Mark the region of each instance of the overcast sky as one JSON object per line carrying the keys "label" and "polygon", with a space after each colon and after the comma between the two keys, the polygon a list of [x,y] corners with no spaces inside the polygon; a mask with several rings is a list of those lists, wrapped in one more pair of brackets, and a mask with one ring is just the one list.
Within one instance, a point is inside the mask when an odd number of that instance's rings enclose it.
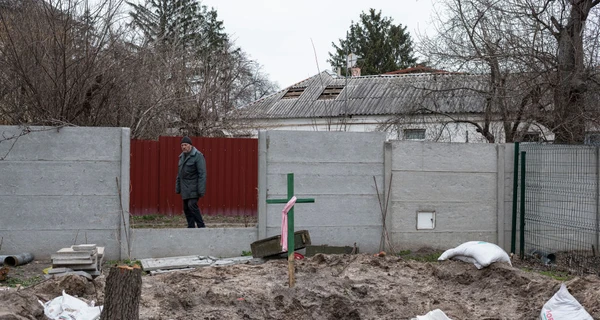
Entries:
{"label": "overcast sky", "polygon": [[[358,21],[360,13],[371,8],[382,11],[382,15],[393,19],[395,24],[401,23],[408,30],[415,42],[417,33],[423,33],[427,26],[432,8],[432,0],[372,0],[368,1],[352,0],[341,1],[337,0],[305,0],[297,1],[273,0],[201,0],[202,4],[216,9],[220,18],[224,23],[225,29],[238,46],[262,65],[264,70],[272,81],[277,82],[280,88],[284,88],[331,67],[327,62],[329,52],[333,50],[331,42],[338,43],[338,39],[344,37],[352,21]],[[316,62],[311,39],[316,51],[317,60]]]}

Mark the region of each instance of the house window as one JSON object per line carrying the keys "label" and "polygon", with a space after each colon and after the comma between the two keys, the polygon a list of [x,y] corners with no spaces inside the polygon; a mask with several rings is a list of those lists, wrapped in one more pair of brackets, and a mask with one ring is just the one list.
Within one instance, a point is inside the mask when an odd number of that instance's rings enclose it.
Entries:
{"label": "house window", "polygon": [[593,145],[600,146],[600,132],[586,132],[585,137],[585,141],[584,139],[585,144],[589,145]]}
{"label": "house window", "polygon": [[283,99],[292,99],[297,98],[304,92],[305,88],[306,87],[299,87],[295,88],[289,88],[288,90],[282,98]]}
{"label": "house window", "polygon": [[528,132],[523,135],[522,142],[539,142],[541,141],[540,134],[539,132]]}
{"label": "house window", "polygon": [[327,86],[318,98],[319,99],[335,99],[340,94],[344,87],[345,86]]}
{"label": "house window", "polygon": [[404,129],[404,139],[407,140],[425,140],[425,135],[426,129]]}

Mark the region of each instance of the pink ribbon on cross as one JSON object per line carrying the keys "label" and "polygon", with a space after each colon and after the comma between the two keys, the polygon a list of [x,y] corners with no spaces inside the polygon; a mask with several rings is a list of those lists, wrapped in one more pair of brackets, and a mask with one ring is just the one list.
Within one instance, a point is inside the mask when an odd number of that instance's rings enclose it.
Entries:
{"label": "pink ribbon on cross", "polygon": [[289,211],[294,205],[297,199],[294,195],[287,203],[282,211],[281,235],[280,240],[280,244],[281,246],[283,251],[287,251],[288,249],[287,244],[288,230],[288,217],[287,215]]}

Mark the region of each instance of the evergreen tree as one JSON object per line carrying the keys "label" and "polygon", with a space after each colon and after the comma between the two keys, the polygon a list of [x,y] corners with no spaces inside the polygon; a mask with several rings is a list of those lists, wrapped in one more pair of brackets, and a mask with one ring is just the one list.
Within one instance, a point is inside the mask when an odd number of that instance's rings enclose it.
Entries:
{"label": "evergreen tree", "polygon": [[133,25],[141,30],[147,43],[172,47],[194,48],[195,50],[222,48],[228,39],[227,35],[224,31],[223,22],[217,19],[217,12],[213,9],[208,9],[195,0],[147,0],[144,5],[127,2],[133,9],[130,13]]}
{"label": "evergreen tree", "polygon": [[417,60],[413,55],[413,44],[410,35],[405,26],[393,24],[393,18],[382,17],[381,11],[377,12],[373,9],[369,9],[368,13],[361,13],[359,22],[352,22],[345,39],[339,39],[339,46],[332,42],[334,48],[334,52],[329,54],[330,58],[328,61],[334,70],[341,67],[342,75],[346,73],[346,58],[350,53],[358,55],[360,57],[356,63],[357,67],[361,68],[361,74],[365,75],[380,74],[417,65]]}

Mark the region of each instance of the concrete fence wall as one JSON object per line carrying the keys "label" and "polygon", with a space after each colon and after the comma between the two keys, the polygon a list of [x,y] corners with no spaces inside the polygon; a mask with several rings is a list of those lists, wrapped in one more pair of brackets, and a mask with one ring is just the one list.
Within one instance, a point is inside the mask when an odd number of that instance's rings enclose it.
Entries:
{"label": "concrete fence wall", "polygon": [[[504,183],[499,177],[498,145],[489,144],[461,144],[394,141],[389,148],[392,179],[391,188],[391,223],[392,237],[396,246],[402,248],[418,248],[425,244],[437,248],[447,248],[471,240],[477,240],[498,243],[498,217],[502,215],[497,199],[503,199]],[[424,221],[419,228],[417,224],[419,217],[433,221]]]}
{"label": "concrete fence wall", "polygon": [[37,258],[46,258],[61,248],[83,243],[95,243],[106,248],[107,259],[120,258],[123,233],[123,222],[128,225],[128,218],[123,221],[122,216],[128,217],[129,197],[129,129],[115,128],[65,128],[0,126],[0,213],[0,236],[2,240],[1,254],[33,253]]}
{"label": "concrete fence wall", "polygon": [[[129,175],[129,130],[118,128],[36,128],[34,132],[0,143],[0,157],[7,155],[0,163],[0,236],[4,239],[0,254],[32,252],[39,258],[47,258],[58,249],[77,243],[94,243],[105,246],[108,259],[161,257],[187,255],[235,256],[249,250],[251,242],[280,233],[282,204],[266,204],[266,199],[287,198],[287,173],[295,174],[295,195],[300,198],[315,198],[315,203],[300,203],[295,206],[295,230],[308,229],[313,244],[344,245],[357,245],[362,252],[377,252],[381,246],[383,213],[388,198],[386,224],[395,249],[411,249],[427,246],[443,249],[471,240],[483,240],[501,244],[505,249],[509,249],[512,206],[512,145],[505,145],[387,141],[384,133],[312,132],[269,131],[259,133],[259,225],[251,228],[168,229],[134,229],[126,234],[121,217],[121,204],[127,218]],[[435,225],[433,229],[417,229],[418,213],[435,212]],[[20,135],[21,127],[0,127],[3,136]],[[121,182],[121,190],[117,189],[116,178]]]}
{"label": "concrete fence wall", "polygon": [[[266,199],[285,198],[286,186],[285,174],[291,172],[295,174],[296,196],[315,198],[315,204],[301,204],[296,207],[296,230],[309,229],[313,244],[350,245],[357,243],[362,251],[373,252],[379,250],[382,239],[382,212],[387,202],[386,224],[394,249],[415,249],[426,246],[443,249],[471,240],[490,241],[510,250],[510,238],[512,215],[512,145],[445,143],[399,141],[385,142],[384,134],[370,133],[269,131],[259,133],[259,238],[279,234],[282,205],[265,204]],[[418,216],[423,217],[431,212],[434,221],[431,229],[417,229]]]}
{"label": "concrete fence wall", "polygon": [[295,206],[295,230],[308,229],[313,244],[342,245],[352,245],[356,242],[362,251],[376,251],[379,246],[381,231],[381,213],[375,184],[376,180],[380,191],[384,190],[383,171],[383,151],[385,139],[385,133],[308,132],[278,131],[259,132],[259,238],[269,237],[280,233],[282,204],[266,204],[266,199],[287,198],[287,173],[293,173],[295,178],[295,195],[299,198],[315,198],[315,203],[299,204]]}

